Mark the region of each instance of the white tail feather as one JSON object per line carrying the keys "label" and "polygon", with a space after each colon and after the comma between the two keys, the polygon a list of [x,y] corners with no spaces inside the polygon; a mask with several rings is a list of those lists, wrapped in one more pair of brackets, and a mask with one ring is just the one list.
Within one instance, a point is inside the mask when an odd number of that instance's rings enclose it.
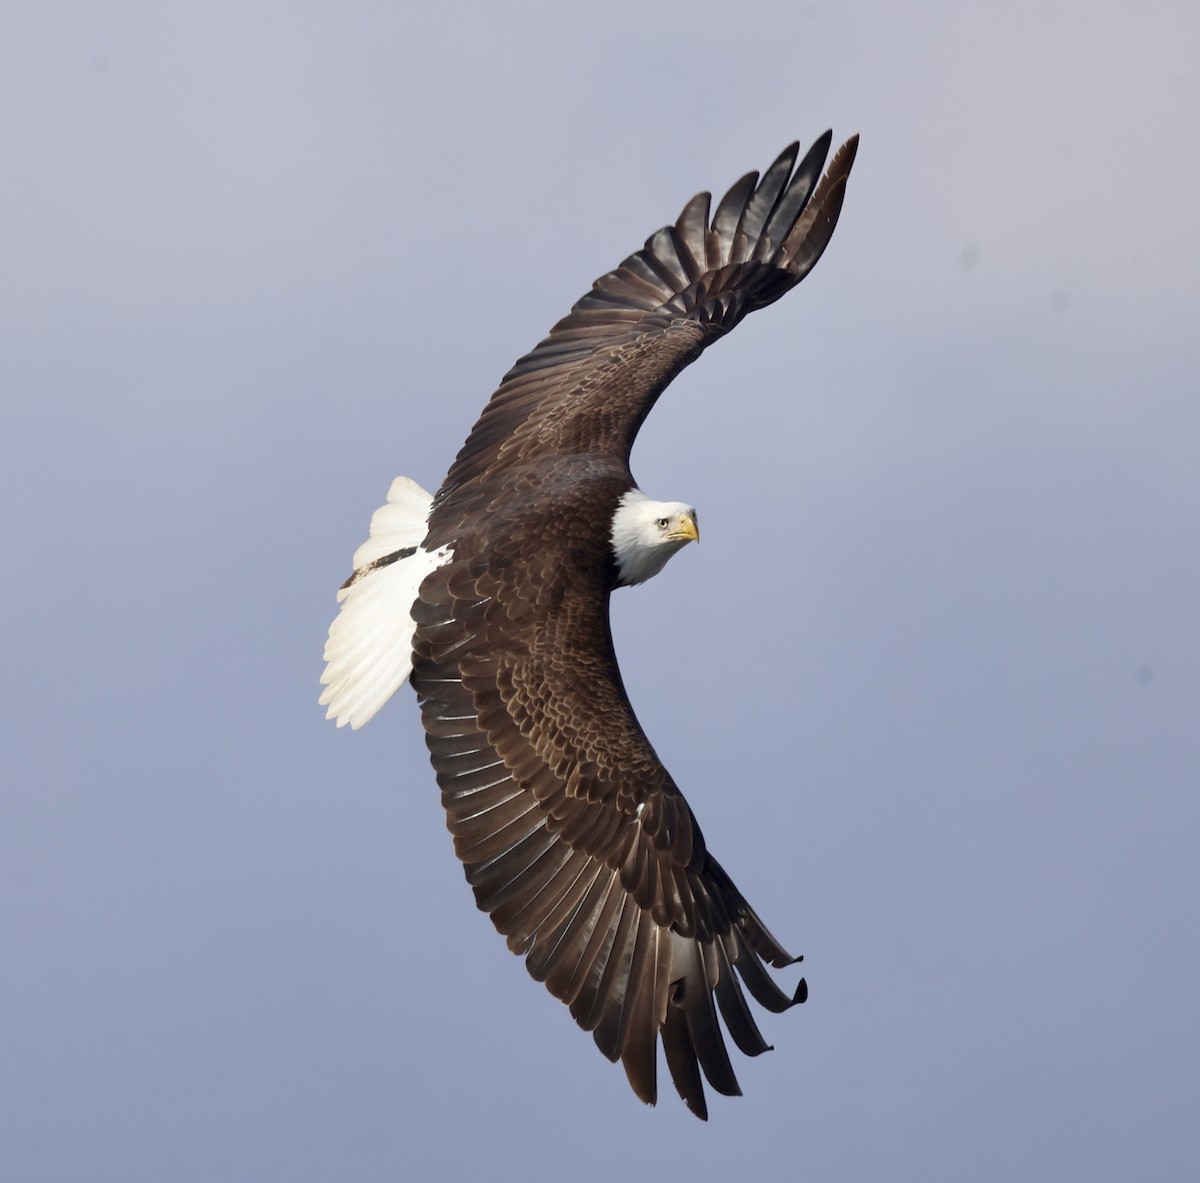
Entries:
{"label": "white tail feather", "polygon": [[[330,629],[323,656],[327,664],[320,682],[326,686],[319,700],[339,727],[349,723],[354,730],[368,722],[408,678],[412,667],[412,641],[415,625],[410,612],[424,577],[451,557],[446,546],[430,552],[422,548],[432,496],[409,478],[397,477],[390,488],[386,504],[372,514],[369,537],[353,555],[354,578],[337,593],[341,608]],[[371,570],[371,565],[408,547],[416,548],[412,554]]]}

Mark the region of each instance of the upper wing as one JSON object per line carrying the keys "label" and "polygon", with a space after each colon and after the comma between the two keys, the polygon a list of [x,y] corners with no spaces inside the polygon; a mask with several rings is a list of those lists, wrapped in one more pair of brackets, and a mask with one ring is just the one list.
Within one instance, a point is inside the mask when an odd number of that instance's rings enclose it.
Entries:
{"label": "upper wing", "polygon": [[762,176],[749,172],[727,192],[709,221],[710,194],[702,192],[689,202],[674,225],[658,230],[642,249],[600,279],[534,350],[521,358],[506,375],[463,446],[442,487],[441,496],[548,452],[605,452],[626,463],[636,432],[664,387],[712,341],[730,330],[750,311],[773,302],[802,280],[819,259],[836,225],[858,141],[854,136],[838,150],[824,178],[817,183],[833,137],[826,131],[795,168],[799,144],[790,145]]}
{"label": "upper wing", "polygon": [[655,1102],[657,1043],[660,1033],[674,1084],[693,1112],[707,1116],[701,1073],[722,1094],[740,1093],[717,1018],[718,1009],[738,1048],[751,1056],[767,1049],[741,989],[775,1012],[804,1000],[805,986],[788,996],[771,980],[762,962],[783,966],[795,960],[774,939],[707,850],[691,811],[645,737],[624,694],[609,632],[607,595],[586,569],[586,558],[548,547],[556,562],[540,565],[530,557],[496,566],[462,556],[426,578],[413,613],[417,623],[413,679],[455,846],[479,904],[517,952],[611,1060],[621,1059],[637,1096]]}

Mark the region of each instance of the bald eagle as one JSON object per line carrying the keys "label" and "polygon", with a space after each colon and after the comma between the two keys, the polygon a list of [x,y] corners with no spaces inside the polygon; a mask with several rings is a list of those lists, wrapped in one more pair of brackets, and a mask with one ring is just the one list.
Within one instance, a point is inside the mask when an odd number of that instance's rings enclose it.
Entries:
{"label": "bald eagle", "polygon": [[616,588],[644,582],[699,533],[696,511],[686,503],[652,500],[635,485],[628,461],[640,425],[670,380],[749,313],[776,300],[807,276],[828,244],[839,215],[858,137],[844,143],[821,178],[833,136],[827,131],[801,159],[793,142],[761,176],[751,172],[732,185],[709,220],[710,194],[701,193],[637,252],[603,277],[501,381],[434,497],[408,478],[396,478],[354,559],[326,645],[322,703],[339,726],[367,723],[407,678],[415,689],[449,827],[478,906],[611,1061],[621,1060],[635,1095],[654,1104],[658,1039],[675,1087],[693,1114],[708,1117],[702,1076],[722,1095],[740,1094],[718,1015],[738,1048],[751,1057],[768,1049],[744,994],[776,1013],[806,1000],[806,984],[785,993],[765,969],[799,962],[774,938],[709,851],[691,810],[638,723],[621,681],[610,628],[609,597]]}

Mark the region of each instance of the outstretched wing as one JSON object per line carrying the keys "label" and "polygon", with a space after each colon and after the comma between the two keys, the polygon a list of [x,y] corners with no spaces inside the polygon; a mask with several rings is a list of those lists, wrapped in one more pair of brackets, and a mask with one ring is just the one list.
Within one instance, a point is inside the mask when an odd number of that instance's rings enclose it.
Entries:
{"label": "outstretched wing", "polygon": [[442,487],[442,495],[544,455],[566,452],[607,453],[627,464],[636,432],[663,389],[704,347],[733,328],[749,312],[773,302],[802,280],[820,258],[835,228],[857,146],[854,136],[837,151],[825,177],[817,184],[833,137],[826,131],[795,168],[800,146],[792,143],[762,175],[747,173],[728,191],[709,220],[710,194],[700,193],[687,204],[674,225],[662,228],[616,269],[602,277],[534,350],[520,359],[506,375],[463,446]]}
{"label": "outstretched wing", "polygon": [[544,982],[611,1060],[621,1059],[636,1095],[650,1104],[656,1100],[657,1041],[661,1037],[674,1084],[693,1113],[708,1116],[700,1071],[721,1094],[740,1093],[717,1017],[718,1009],[736,1045],[749,1056],[768,1049],[742,992],[779,1012],[806,997],[803,980],[793,996],[782,992],[763,967],[797,961],[774,939],[709,853],[690,809],[638,725],[621,683],[608,626],[608,594],[582,555],[555,565],[544,564],[546,533],[530,529],[527,552],[500,566],[463,556],[426,578],[413,614],[418,624],[413,678],[451,832],[477,901],[536,979]]}

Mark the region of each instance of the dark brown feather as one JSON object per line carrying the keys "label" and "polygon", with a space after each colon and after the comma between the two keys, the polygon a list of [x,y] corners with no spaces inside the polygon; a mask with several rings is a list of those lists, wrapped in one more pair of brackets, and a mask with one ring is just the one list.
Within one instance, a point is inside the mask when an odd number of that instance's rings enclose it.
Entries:
{"label": "dark brown feather", "polygon": [[416,605],[413,677],[452,835],[480,908],[609,1058],[621,1060],[636,1096],[655,1102],[657,1045],[661,1039],[674,1086],[695,1114],[707,1116],[703,1079],[722,1094],[740,1092],[721,1027],[748,1056],[767,1050],[742,988],[770,1011],[803,1001],[803,985],[789,996],[766,971],[796,961],[771,935],[708,850],[691,811],[639,725],[621,683],[607,612],[617,573],[608,535],[615,507],[633,484],[627,461],[636,431],[669,380],[744,316],[793,288],[819,259],[837,221],[856,141],[839,149],[826,177],[816,184],[831,141],[826,133],[794,170],[799,146],[791,145],[762,176],[747,174],[723,197],[709,222],[710,197],[701,193],[642,249],[599,280],[539,346],[516,363],[485,409],[434,501],[425,548],[449,545],[453,558],[425,579]]}

